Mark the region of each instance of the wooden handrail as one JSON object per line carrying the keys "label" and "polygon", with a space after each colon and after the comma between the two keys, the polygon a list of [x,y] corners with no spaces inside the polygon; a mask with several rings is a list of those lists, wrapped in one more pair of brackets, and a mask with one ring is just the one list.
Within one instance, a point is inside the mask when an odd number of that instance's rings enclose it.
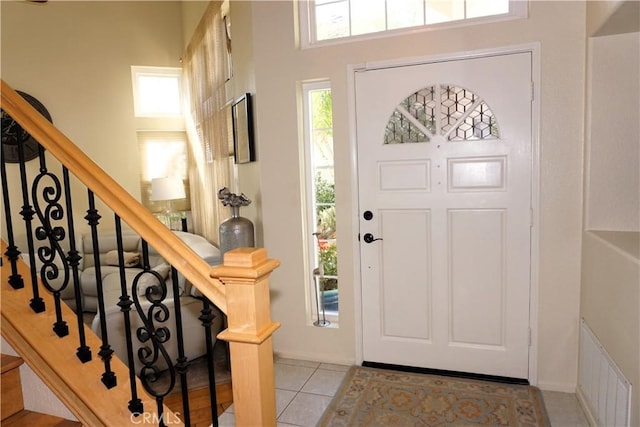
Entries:
{"label": "wooden handrail", "polygon": [[228,313],[224,287],[218,280],[212,279],[210,275],[211,267],[156,218],[110,176],[106,173],[67,137],[47,120],[21,96],[1,79],[0,93],[1,97],[1,107],[77,178],[96,195],[166,260],[183,274],[186,279],[190,282],[223,312]]}

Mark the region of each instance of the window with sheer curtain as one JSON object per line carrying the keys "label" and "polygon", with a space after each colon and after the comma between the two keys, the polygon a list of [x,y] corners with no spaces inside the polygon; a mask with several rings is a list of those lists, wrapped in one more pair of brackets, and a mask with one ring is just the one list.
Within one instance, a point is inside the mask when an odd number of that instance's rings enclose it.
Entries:
{"label": "window with sheer curtain", "polygon": [[152,212],[159,212],[166,209],[166,201],[152,200],[151,183],[153,178],[176,176],[182,178],[187,198],[173,201],[173,209],[182,212],[190,210],[190,192],[187,168],[188,164],[188,155],[185,131],[137,131],[138,147],[141,160],[141,174],[140,178],[141,192],[141,203]]}
{"label": "window with sheer curtain", "polygon": [[219,242],[218,225],[228,214],[217,198],[217,191],[223,187],[231,187],[233,167],[233,154],[229,149],[231,126],[230,108],[226,98],[225,83],[230,76],[229,53],[227,43],[226,28],[220,2],[211,2],[193,36],[183,58],[183,68],[184,86],[187,106],[185,112],[190,151],[189,178],[192,198],[191,199],[192,217],[194,232],[201,235],[214,242]]}

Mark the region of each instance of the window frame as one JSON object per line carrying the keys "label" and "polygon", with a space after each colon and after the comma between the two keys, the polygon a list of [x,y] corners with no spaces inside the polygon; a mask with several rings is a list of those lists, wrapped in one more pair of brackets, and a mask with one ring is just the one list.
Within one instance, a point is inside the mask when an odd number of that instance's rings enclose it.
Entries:
{"label": "window frame", "polygon": [[517,19],[526,19],[528,16],[528,8],[529,0],[509,0],[509,12],[505,14],[484,16],[475,18],[468,18],[437,23],[382,31],[356,35],[352,35],[336,38],[324,40],[316,40],[315,27],[312,23],[315,23],[315,1],[311,0],[298,1],[298,24],[300,33],[299,37],[300,47],[303,49],[348,43],[358,41],[369,40],[440,30],[463,27],[473,25],[499,22]]}
{"label": "window frame", "polygon": [[[302,111],[302,122],[303,130],[302,135],[301,182],[303,186],[302,192],[303,196],[303,240],[305,259],[305,275],[307,318],[311,325],[319,318],[316,303],[316,285],[314,279],[314,270],[317,266],[319,255],[319,246],[317,238],[311,231],[315,229],[316,215],[315,190],[315,173],[318,168],[314,167],[312,156],[312,138],[313,130],[311,120],[311,104],[310,93],[319,90],[332,90],[330,80],[319,80],[310,82],[302,82],[300,86]],[[339,327],[339,310],[337,311],[325,311],[325,317],[329,324],[316,326]],[[335,155],[332,166],[335,171]],[[333,205],[336,206],[335,199]]]}
{"label": "window frame", "polygon": [[[134,116],[137,118],[162,118],[166,117],[173,118],[184,116],[184,109],[182,80],[182,68],[176,67],[137,66],[131,66],[131,73],[134,104]],[[148,113],[143,110],[142,105],[139,87],[139,76],[165,77],[174,79],[177,83],[179,112],[174,114],[166,113]]]}

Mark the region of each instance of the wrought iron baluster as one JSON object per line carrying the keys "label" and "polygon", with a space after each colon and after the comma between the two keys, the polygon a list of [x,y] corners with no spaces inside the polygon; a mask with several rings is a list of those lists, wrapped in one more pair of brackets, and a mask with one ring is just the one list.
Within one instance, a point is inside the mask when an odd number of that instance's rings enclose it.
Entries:
{"label": "wrought iron baluster", "polygon": [[[39,287],[36,267],[35,252],[33,238],[33,228],[32,223],[35,212],[29,201],[29,194],[27,182],[26,164],[23,144],[24,140],[18,141],[18,154],[21,185],[23,204],[20,213],[22,215],[25,225],[31,276],[31,281],[33,297],[30,302],[30,306],[34,312],[39,313],[44,311],[46,307],[44,301],[39,294]],[[23,132],[18,132],[19,136]]]}
{"label": "wrought iron baluster", "polygon": [[[176,370],[164,345],[171,337],[169,327],[159,325],[168,322],[170,315],[170,311],[164,303],[167,296],[167,287],[165,282],[158,272],[150,269],[149,262],[148,243],[142,238],[142,257],[144,271],[135,276],[132,288],[132,294],[135,307],[143,325],[136,330],[137,339],[142,345],[138,350],[138,358],[142,364],[139,375],[142,384],[146,391],[157,400],[159,423],[164,426],[164,411],[163,404],[164,398],[175,388]],[[139,297],[138,286],[141,285],[140,280],[143,276],[153,274],[158,284],[146,287],[144,292],[146,311]],[[168,386],[157,383],[162,373],[158,365],[161,357],[168,368],[164,375],[168,375]]]}
{"label": "wrought iron baluster", "polygon": [[121,295],[117,304],[120,308],[124,321],[124,333],[126,342],[127,358],[129,370],[129,378],[131,390],[131,400],[129,401],[128,408],[132,414],[137,416],[143,413],[144,407],[141,399],[138,397],[133,350],[133,344],[131,334],[131,323],[130,314],[132,301],[128,294],[125,270],[124,249],[122,238],[122,227],[120,217],[114,213],[116,232],[116,238],[118,253],[119,270],[121,290]]}
{"label": "wrought iron baluster", "polygon": [[[61,291],[65,289],[69,282],[69,274],[68,263],[59,242],[65,239],[66,233],[63,227],[55,225],[53,221],[61,221],[64,217],[64,210],[60,202],[62,195],[62,187],[57,176],[48,171],[43,148],[39,145],[39,155],[40,169],[32,184],[31,195],[35,212],[40,222],[35,231],[35,236],[38,241],[45,243],[45,245],[39,245],[37,251],[38,257],[42,264],[40,271],[40,278],[44,287],[53,294],[56,319],[53,329],[59,337],[67,336],[69,332],[68,325],[62,318],[61,297]],[[62,268],[55,263],[57,259],[61,262]],[[41,198],[45,204],[44,208],[40,202]],[[61,277],[60,283],[54,282]]]}
{"label": "wrought iron baluster", "polygon": [[79,254],[76,245],[75,228],[73,218],[73,212],[69,172],[67,168],[64,166],[62,167],[66,207],[67,211],[67,222],[69,241],[69,249],[66,260],[71,271],[74,289],[75,307],[77,318],[79,338],[79,345],[76,354],[79,360],[85,363],[92,359],[91,349],[86,343],[86,338],[84,326],[82,297],[80,288],[79,267],[79,263],[82,258]]}
{"label": "wrought iron baluster", "polygon": [[187,376],[190,363],[185,355],[184,346],[184,334],[182,321],[181,304],[181,292],[179,287],[178,272],[172,265],[171,270],[171,277],[173,292],[175,315],[175,321],[177,334],[178,356],[175,367],[180,376],[181,384],[181,390],[183,406],[184,425],[190,425],[190,414],[188,388],[188,381]]}
{"label": "wrought iron baluster", "polygon": [[211,336],[213,320],[216,318],[211,308],[211,302],[205,297],[198,297],[202,302],[202,309],[199,318],[204,328],[205,338],[207,353],[207,358],[210,404],[212,423],[212,427],[218,427],[217,404],[215,377],[215,365],[213,347],[213,341]]}
{"label": "wrought iron baluster", "polygon": [[17,261],[21,253],[15,244],[13,228],[13,223],[11,215],[10,200],[8,188],[8,183],[6,171],[6,162],[4,156],[0,156],[0,171],[2,186],[3,199],[7,233],[8,245],[5,253],[11,264],[11,273],[9,276],[8,281],[10,286],[15,289],[19,289],[24,288],[24,281],[22,277],[18,272],[17,267]]}
{"label": "wrought iron baluster", "polygon": [[102,358],[105,368],[101,381],[107,388],[111,388],[117,385],[117,379],[115,374],[111,369],[111,360],[113,352],[109,344],[106,320],[102,280],[100,265],[100,253],[97,227],[101,218],[95,206],[95,199],[92,191],[88,189],[88,194],[89,208],[85,217],[89,224],[91,230],[96,279],[98,302],[98,309],[100,317],[100,323],[102,342],[98,355]]}

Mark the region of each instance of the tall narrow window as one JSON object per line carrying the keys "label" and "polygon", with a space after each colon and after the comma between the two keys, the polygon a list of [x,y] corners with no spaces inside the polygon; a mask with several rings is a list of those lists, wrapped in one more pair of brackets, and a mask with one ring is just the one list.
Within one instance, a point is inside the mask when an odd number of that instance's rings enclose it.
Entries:
{"label": "tall narrow window", "polygon": [[316,326],[327,326],[338,322],[338,297],[339,293],[337,259],[338,252],[336,219],[332,110],[332,98],[329,82],[303,83],[304,107],[306,199],[306,241],[309,257],[309,270],[308,274],[312,304],[309,311]]}

